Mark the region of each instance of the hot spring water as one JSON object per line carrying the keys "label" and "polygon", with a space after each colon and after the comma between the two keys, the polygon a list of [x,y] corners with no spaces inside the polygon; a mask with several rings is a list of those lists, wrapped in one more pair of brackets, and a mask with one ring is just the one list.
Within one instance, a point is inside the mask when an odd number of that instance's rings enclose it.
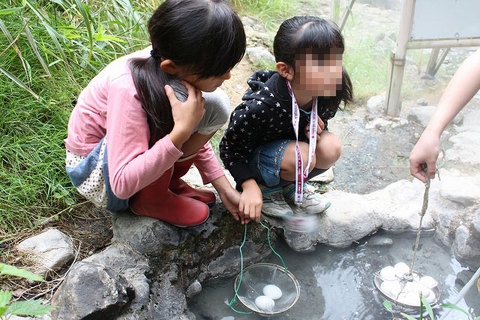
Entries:
{"label": "hot spring water", "polygon": [[[404,262],[409,265],[411,261],[416,232],[404,233],[396,235],[380,232],[358,244],[345,249],[337,249],[317,244],[316,251],[309,253],[297,253],[283,243],[279,243],[275,249],[282,256],[288,269],[295,275],[301,286],[300,298],[293,308],[282,314],[276,315],[271,319],[284,319],[307,320],[315,319],[336,320],[373,320],[392,319],[392,315],[383,307],[384,298],[376,289],[373,283],[374,274],[386,266]],[[453,256],[448,249],[437,243],[432,236],[422,233],[415,263],[415,271],[434,277],[438,282],[440,293],[440,303],[452,302],[474,272],[461,265]],[[234,295],[234,277],[224,280],[205,284],[202,292],[189,301],[189,308],[199,320],[263,319],[257,314],[244,315],[235,313],[227,305]],[[474,285],[457,305],[476,317],[480,315],[480,295]],[[379,246],[370,245],[375,240],[387,238],[393,239],[393,245]],[[448,319],[466,319],[466,315],[453,309],[448,315]],[[282,264],[273,253],[265,262]],[[439,308],[435,312],[438,317],[445,313],[447,309]],[[234,306],[238,310],[245,310],[237,301]]]}

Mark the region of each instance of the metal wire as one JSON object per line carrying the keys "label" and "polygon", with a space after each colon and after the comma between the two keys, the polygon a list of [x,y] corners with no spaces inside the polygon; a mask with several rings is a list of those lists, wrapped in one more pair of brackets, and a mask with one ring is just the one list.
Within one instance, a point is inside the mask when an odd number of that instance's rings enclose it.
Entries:
{"label": "metal wire", "polygon": [[[241,269],[238,284],[236,287],[234,296],[229,303],[229,307],[235,312],[241,314],[250,314],[253,312],[247,312],[236,310],[233,306],[233,305],[236,301],[238,294],[243,278],[244,267],[243,254],[242,249],[246,241],[247,233],[247,224],[245,224],[244,227],[244,234],[243,241],[239,248],[240,254]],[[271,244],[270,235],[270,231],[272,229],[268,227],[261,222],[260,223],[266,230],[267,228],[267,238],[269,246],[273,253],[279,257],[285,270],[287,270],[287,268],[283,259],[280,254],[276,252]]]}

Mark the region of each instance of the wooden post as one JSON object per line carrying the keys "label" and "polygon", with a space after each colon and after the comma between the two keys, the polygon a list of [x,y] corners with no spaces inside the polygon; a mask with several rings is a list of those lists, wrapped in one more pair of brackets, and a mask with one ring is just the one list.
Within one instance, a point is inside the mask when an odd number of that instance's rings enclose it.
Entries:
{"label": "wooden post", "polygon": [[392,74],[388,86],[386,113],[387,115],[395,117],[399,115],[400,106],[401,102],[400,99],[404,70],[407,46],[410,36],[412,25],[415,3],[416,0],[403,0],[403,4],[397,44],[395,52],[392,58]]}
{"label": "wooden post", "polygon": [[435,75],[435,71],[439,54],[440,49],[438,48],[433,48],[429,59],[425,73],[433,77]]}
{"label": "wooden post", "polygon": [[351,12],[353,6],[355,2],[355,0],[351,0],[341,21],[339,29],[341,30],[339,31],[343,31],[343,29],[345,25],[349,15]]}

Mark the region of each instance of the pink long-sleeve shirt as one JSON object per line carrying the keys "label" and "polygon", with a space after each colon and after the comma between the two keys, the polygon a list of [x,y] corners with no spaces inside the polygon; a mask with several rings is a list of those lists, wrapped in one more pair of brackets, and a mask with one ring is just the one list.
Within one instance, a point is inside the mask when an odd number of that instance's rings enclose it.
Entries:
{"label": "pink long-sleeve shirt", "polygon": [[[107,149],[110,185],[117,198],[126,199],[156,180],[184,154],[174,146],[168,135],[159,140],[149,149],[148,145],[150,134],[146,114],[141,105],[134,84],[129,66],[129,59],[139,57],[148,57],[151,48],[149,47],[113,61],[95,77],[81,93],[69,119],[68,130],[68,136],[65,140],[65,147],[76,155],[87,156],[103,137],[107,136]],[[215,156],[211,146],[208,142],[198,152],[195,162],[205,184],[210,182],[225,174],[223,170]]]}

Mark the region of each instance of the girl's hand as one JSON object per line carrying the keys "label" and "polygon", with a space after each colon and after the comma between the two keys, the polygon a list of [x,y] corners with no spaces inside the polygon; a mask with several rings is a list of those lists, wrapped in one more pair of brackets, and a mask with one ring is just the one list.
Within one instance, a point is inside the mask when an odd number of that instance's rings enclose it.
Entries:
{"label": "girl's hand", "polygon": [[239,215],[239,209],[240,193],[236,190],[234,188],[230,187],[225,189],[220,193],[219,191],[219,195],[223,204],[227,210],[231,213],[235,220],[241,220],[242,224],[246,223],[248,223],[244,221],[243,217]]}
{"label": "girl's hand", "polygon": [[[317,131],[317,142],[320,137],[320,135],[325,128],[325,125],[323,121],[320,117],[317,116],[317,124],[318,122]],[[305,129],[305,133],[308,139],[309,135],[310,129],[310,124],[308,123]]]}
{"label": "girl's hand", "polygon": [[183,83],[188,91],[188,99],[184,102],[179,101],[175,95],[174,90],[168,85],[165,86],[166,93],[171,105],[174,124],[170,137],[176,146],[181,145],[189,138],[195,128],[204,116],[205,110],[204,106],[205,104],[205,100],[202,96],[202,92],[183,80]]}
{"label": "girl's hand", "polygon": [[248,223],[250,221],[245,219],[240,215],[239,210],[240,193],[233,188],[225,176],[221,176],[211,182],[217,191],[225,208],[231,213],[235,220],[241,220],[242,224]]}
{"label": "girl's hand", "polygon": [[427,165],[427,173],[429,178],[432,179],[435,177],[436,169],[436,161],[438,157],[440,149],[440,138],[438,135],[427,130],[426,129],[414,147],[410,155],[410,171],[412,175],[420,180],[425,183],[426,179],[424,170],[422,167],[423,163]]}
{"label": "girl's hand", "polygon": [[253,220],[260,223],[261,212],[263,201],[262,193],[255,180],[249,179],[242,184],[243,192],[241,193],[239,205],[239,213],[243,220],[247,221]]}

